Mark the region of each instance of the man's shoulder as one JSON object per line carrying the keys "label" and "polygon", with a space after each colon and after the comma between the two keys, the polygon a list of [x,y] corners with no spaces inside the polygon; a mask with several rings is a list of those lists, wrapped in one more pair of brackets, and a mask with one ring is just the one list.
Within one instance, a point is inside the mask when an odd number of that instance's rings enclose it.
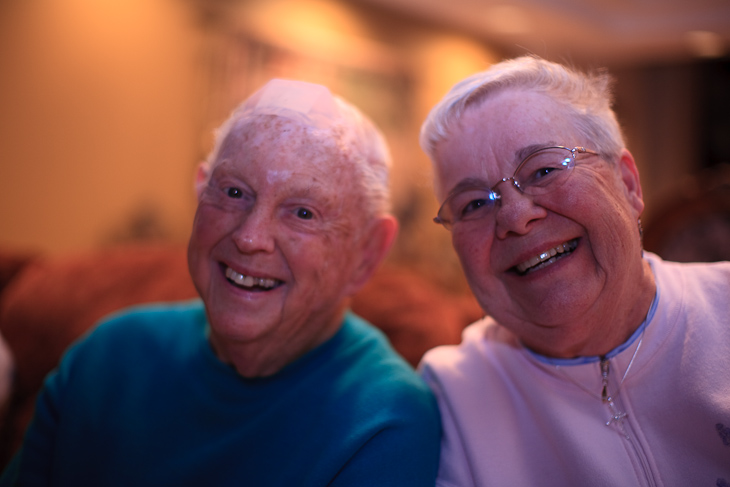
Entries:
{"label": "man's shoulder", "polygon": [[384,399],[388,398],[397,402],[430,400],[431,392],[416,371],[393,348],[384,334],[373,325],[351,313],[346,318],[343,326],[344,338],[337,345],[337,350],[333,355],[332,361],[328,366],[332,374],[339,376],[344,384],[350,384],[355,395],[375,394]]}
{"label": "man's shoulder", "polygon": [[94,331],[101,333],[119,333],[125,331],[135,331],[140,332],[152,326],[152,329],[161,329],[167,326],[180,326],[184,323],[198,322],[205,319],[205,311],[202,301],[195,299],[194,300],[165,303],[152,303],[133,306],[119,310],[103,318]]}
{"label": "man's shoulder", "polygon": [[200,299],[174,303],[156,303],[134,306],[120,310],[109,315],[76,341],[69,350],[78,355],[99,355],[99,359],[119,354],[130,353],[135,351],[148,350],[152,347],[163,349],[170,349],[170,343],[188,339],[192,330],[203,330],[206,322],[205,310]]}
{"label": "man's shoulder", "polygon": [[341,358],[345,358],[361,365],[370,366],[376,366],[384,364],[400,364],[402,360],[392,347],[384,333],[374,325],[352,312],[348,312],[345,316],[336,344],[337,355]]}
{"label": "man's shoulder", "polygon": [[110,314],[101,320],[101,324],[112,322],[143,322],[153,320],[157,321],[171,319],[193,319],[198,315],[205,312],[204,305],[200,299],[193,299],[184,301],[151,303],[136,305],[121,309]]}

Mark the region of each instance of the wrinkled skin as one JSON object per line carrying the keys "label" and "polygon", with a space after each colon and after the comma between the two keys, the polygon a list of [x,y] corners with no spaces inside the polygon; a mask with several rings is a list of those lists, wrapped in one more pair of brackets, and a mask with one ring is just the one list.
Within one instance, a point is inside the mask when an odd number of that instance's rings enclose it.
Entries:
{"label": "wrinkled skin", "polygon": [[[566,184],[552,193],[536,196],[524,195],[508,183],[499,185],[502,196],[493,218],[486,222],[461,222],[453,227],[452,241],[472,289],[483,308],[501,324],[516,333],[527,346],[548,356],[563,357],[603,354],[624,342],[643,321],[656,290],[648,264],[641,257],[641,246],[637,220],[644,207],[638,172],[630,152],[624,150],[616,165],[600,156],[582,155]],[[505,90],[468,109],[449,137],[436,146],[436,174],[440,200],[459,183],[471,179],[490,186],[514,172],[514,168],[531,148],[553,145],[593,147],[572,125],[559,104],[545,95]],[[516,272],[515,266],[551,248],[578,239],[575,251],[550,265],[525,275]]]}
{"label": "wrinkled skin", "polygon": [[[226,140],[214,167],[201,169],[197,188],[199,201],[188,251],[189,268],[198,292],[204,301],[211,328],[211,342],[220,359],[233,364],[245,376],[270,375],[333,335],[340,326],[347,298],[365,282],[387,250],[396,231],[392,218],[369,218],[364,215],[350,163],[339,148],[329,138],[309,133],[302,126],[283,118],[264,117],[236,129]],[[227,267],[239,274],[265,280],[267,289],[241,287],[225,276]]]}

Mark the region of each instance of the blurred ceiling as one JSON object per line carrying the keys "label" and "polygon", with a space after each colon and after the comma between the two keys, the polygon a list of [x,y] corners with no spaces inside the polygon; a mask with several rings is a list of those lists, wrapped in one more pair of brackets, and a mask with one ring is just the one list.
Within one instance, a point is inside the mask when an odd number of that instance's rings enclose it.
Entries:
{"label": "blurred ceiling", "polygon": [[714,58],[727,56],[730,51],[730,0],[724,0],[447,0],[360,0],[372,4],[433,23],[453,28],[480,38],[509,55],[533,53],[552,60],[590,65],[597,64],[615,65],[645,63],[683,62],[696,58]]}

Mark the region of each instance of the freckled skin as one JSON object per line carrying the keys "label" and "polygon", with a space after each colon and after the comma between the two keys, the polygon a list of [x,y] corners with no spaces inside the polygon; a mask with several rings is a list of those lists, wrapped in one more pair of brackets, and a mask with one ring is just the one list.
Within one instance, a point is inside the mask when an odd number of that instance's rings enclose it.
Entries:
{"label": "freckled skin", "polygon": [[[194,283],[205,304],[211,326],[211,341],[218,354],[225,360],[241,363],[271,356],[291,359],[330,337],[339,328],[346,299],[360,286],[353,282],[361,257],[362,233],[368,224],[362,211],[351,163],[330,139],[286,119],[266,115],[237,128],[224,143],[218,159],[209,170],[209,179],[198,187],[199,201],[189,245],[188,260]],[[224,277],[222,268],[230,267],[241,274],[280,280],[282,285],[271,291],[253,294],[234,286]]]}
{"label": "freckled skin", "polygon": [[[642,260],[637,219],[643,209],[638,174],[630,154],[625,150],[617,167],[598,156],[580,157],[567,184],[547,195],[527,196],[504,182],[499,186],[502,196],[493,218],[486,222],[457,224],[453,229],[452,240],[472,289],[483,308],[501,324],[514,332],[530,347],[544,354],[559,357],[603,354],[624,342],[642,322],[651,302],[655,289],[649,265]],[[436,146],[438,184],[441,199],[461,181],[469,178],[482,179],[486,185],[493,185],[502,177],[511,176],[519,160],[518,151],[532,145],[592,146],[571,124],[558,103],[539,93],[506,91],[492,96],[480,104],[470,107],[448,137]],[[544,251],[573,239],[579,239],[578,248],[570,255],[545,268],[523,277],[514,272],[514,266]]]}

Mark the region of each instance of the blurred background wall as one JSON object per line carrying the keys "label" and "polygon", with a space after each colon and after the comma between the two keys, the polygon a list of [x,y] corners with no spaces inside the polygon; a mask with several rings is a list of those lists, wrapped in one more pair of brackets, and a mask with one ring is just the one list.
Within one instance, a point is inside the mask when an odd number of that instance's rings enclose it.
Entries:
{"label": "blurred background wall", "polygon": [[0,4],[0,248],[50,254],[72,253],[132,241],[162,241],[185,244],[196,205],[191,183],[194,170],[212,145],[212,131],[235,105],[273,76],[320,82],[357,105],[384,129],[394,156],[393,186],[395,209],[403,228],[391,260],[411,266],[449,287],[462,287],[463,281],[446,232],[429,221],[436,210],[428,161],[417,146],[418,130],[429,109],[459,79],[505,57],[532,52],[552,60],[567,62],[585,68],[608,67],[616,78],[616,107],[641,172],[647,207],[644,220],[650,222],[669,205],[726,177],[723,164],[730,162],[730,64],[726,53],[730,34],[730,5],[723,1],[648,0],[641,2],[523,0],[504,5],[493,0],[356,0],[3,0]]}

